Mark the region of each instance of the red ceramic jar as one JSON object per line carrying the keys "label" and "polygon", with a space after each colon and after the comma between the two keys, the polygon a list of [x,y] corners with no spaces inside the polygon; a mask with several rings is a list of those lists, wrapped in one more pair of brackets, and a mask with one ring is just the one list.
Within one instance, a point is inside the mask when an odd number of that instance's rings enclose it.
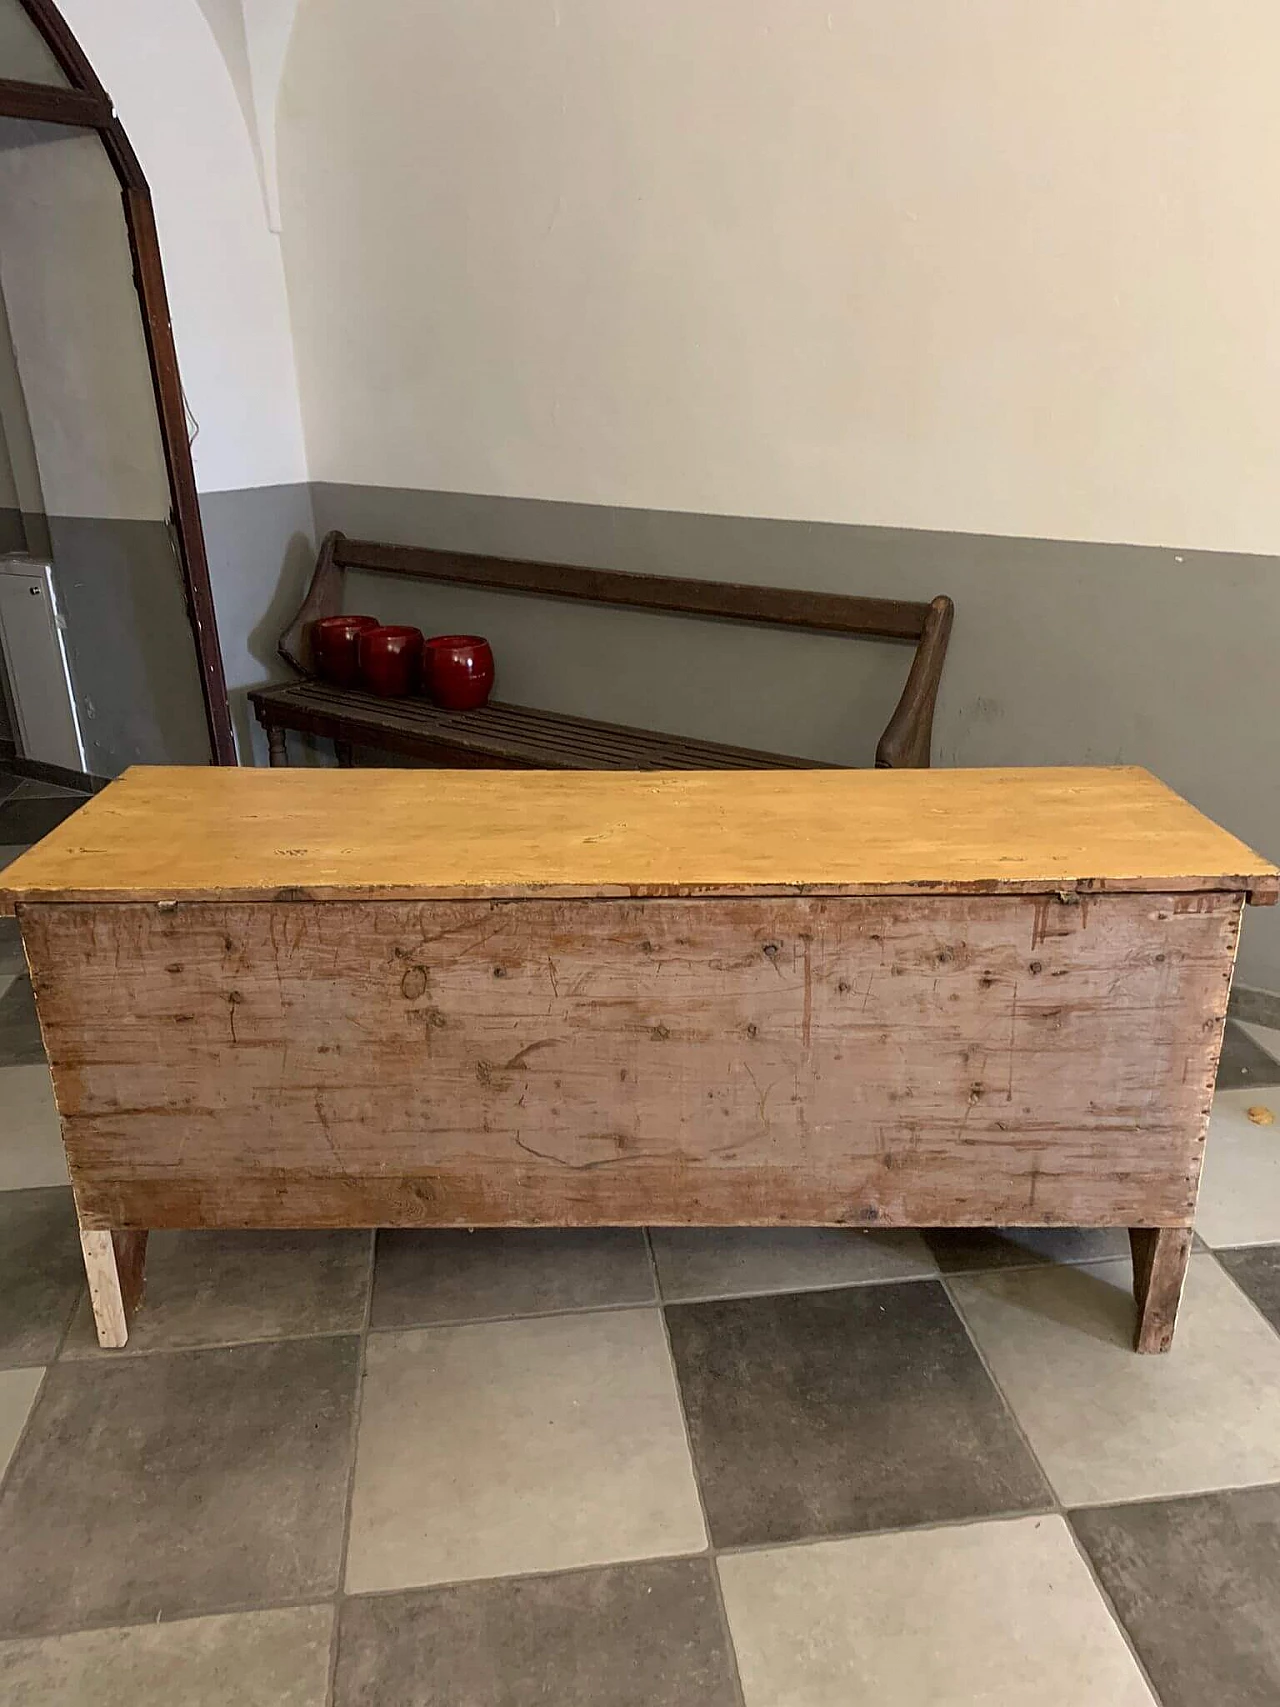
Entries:
{"label": "red ceramic jar", "polygon": [[485,705],[494,684],[494,660],[490,645],[484,637],[464,635],[439,635],[426,639],[423,651],[425,691],[437,705],[450,710],[470,710]]}
{"label": "red ceramic jar", "polygon": [[379,626],[377,617],[362,615],[337,615],[319,619],[311,625],[310,636],[315,670],[320,677],[339,687],[348,688],[355,687],[359,679],[358,640],[360,633]]}
{"label": "red ceramic jar", "polygon": [[395,625],[381,625],[361,632],[358,641],[359,672],[362,685],[369,691],[384,697],[402,697],[415,691],[419,682],[423,643],[422,631],[414,627]]}

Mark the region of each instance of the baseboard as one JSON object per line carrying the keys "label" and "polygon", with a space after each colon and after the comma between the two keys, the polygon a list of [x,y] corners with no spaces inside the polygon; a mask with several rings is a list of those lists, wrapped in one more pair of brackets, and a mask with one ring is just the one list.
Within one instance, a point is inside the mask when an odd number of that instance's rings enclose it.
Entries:
{"label": "baseboard", "polygon": [[1272,1028],[1280,1029],[1280,993],[1253,989],[1236,985],[1231,991],[1228,1009],[1229,1015],[1235,1019]]}
{"label": "baseboard", "polygon": [[96,793],[106,786],[109,779],[14,754],[3,761],[13,773],[88,794]]}

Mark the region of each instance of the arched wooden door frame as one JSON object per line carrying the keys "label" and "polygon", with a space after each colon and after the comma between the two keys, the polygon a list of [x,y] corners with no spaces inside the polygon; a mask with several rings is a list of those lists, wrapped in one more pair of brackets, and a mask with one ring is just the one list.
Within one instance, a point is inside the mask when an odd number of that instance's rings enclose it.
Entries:
{"label": "arched wooden door frame", "polygon": [[172,522],[194,642],[214,763],[234,765],[237,761],[180,380],[152,202],[145,176],[105,91],[71,31],[52,0],[18,0],[70,83],[68,88],[0,78],[0,116],[96,130],[119,181],[170,491]]}

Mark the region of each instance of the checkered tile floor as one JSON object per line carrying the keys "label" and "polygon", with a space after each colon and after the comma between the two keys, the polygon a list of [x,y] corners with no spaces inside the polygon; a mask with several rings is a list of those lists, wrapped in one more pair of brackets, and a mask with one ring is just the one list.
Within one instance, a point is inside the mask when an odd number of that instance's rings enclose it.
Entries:
{"label": "checkered tile floor", "polygon": [[0,948],[0,1459],[0,1701],[125,1707],[588,1704],[592,1707],[1130,1707],[1257,1707],[1280,1701],[1280,1137],[1245,1118],[1248,1104],[1280,1100],[1280,1033],[1231,1025],[1205,1170],[1197,1250],[1173,1354],[1135,1357],[1126,1239],[1114,1233],[635,1232],[153,1235],[148,1300],[126,1353],[100,1354],[92,1337],[53,1105],[12,926]]}

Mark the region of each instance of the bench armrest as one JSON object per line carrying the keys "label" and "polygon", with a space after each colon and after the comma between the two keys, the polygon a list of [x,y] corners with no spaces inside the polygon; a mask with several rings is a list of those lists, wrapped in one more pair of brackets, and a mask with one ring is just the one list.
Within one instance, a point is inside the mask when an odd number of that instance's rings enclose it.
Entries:
{"label": "bench armrest", "polygon": [[900,700],[877,746],[875,762],[877,768],[928,768],[931,763],[931,741],[934,710],[954,614],[954,604],[948,596],[938,596],[932,600]]}
{"label": "bench armrest", "polygon": [[285,661],[305,676],[313,674],[310,634],[311,625],[320,618],[341,613],[345,570],[335,562],[335,548],[342,535],[335,530],[327,534],[322,541],[313,575],[302,605],[278,641],[278,652]]}

